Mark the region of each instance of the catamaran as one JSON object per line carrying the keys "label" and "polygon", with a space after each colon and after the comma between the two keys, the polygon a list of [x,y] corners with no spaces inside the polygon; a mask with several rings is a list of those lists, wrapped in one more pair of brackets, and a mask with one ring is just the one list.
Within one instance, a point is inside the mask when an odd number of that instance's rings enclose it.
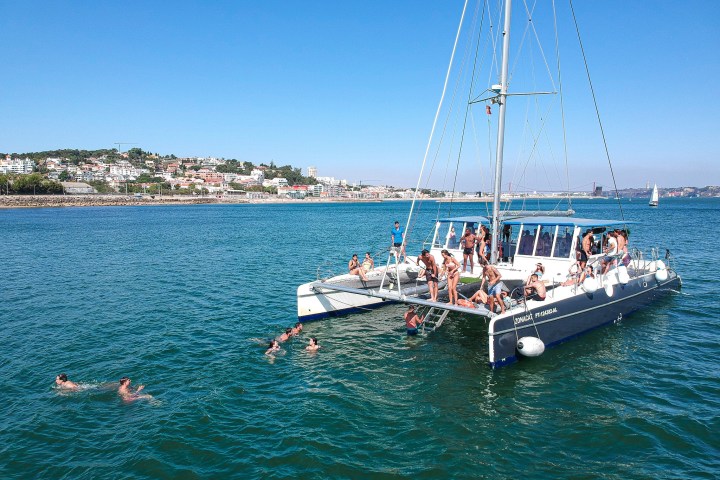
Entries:
{"label": "catamaran", "polygon": [[[507,104],[514,97],[537,95],[558,95],[562,100],[562,88],[545,92],[510,92],[509,67],[512,1],[506,0],[503,8],[502,53],[498,84],[491,85],[481,96],[468,95],[466,114],[475,103],[485,103],[488,115],[492,106],[498,105],[492,215],[452,216],[437,219],[431,239],[424,245],[441,265],[443,249],[461,259],[463,252],[455,232],[478,232],[483,225],[488,228],[490,239],[488,261],[501,275],[503,295],[497,301],[504,303],[499,312],[489,305],[466,301],[449,304],[430,300],[424,279],[418,275],[417,258],[402,256],[402,249],[391,250],[385,265],[368,272],[368,282],[355,275],[343,275],[309,282],[298,287],[298,318],[302,321],[367,309],[395,302],[420,305],[425,317],[424,328],[433,330],[442,325],[450,313],[459,313],[487,324],[488,363],[493,367],[507,365],[521,358],[541,355],[545,349],[604,325],[620,321],[635,311],[648,307],[681,285],[681,279],[672,266],[672,257],[667,249],[663,258],[656,247],[647,254],[627,246],[628,225],[635,223],[624,218],[620,204],[620,219],[574,218],[574,210],[512,210],[501,192]],[[436,113],[416,189],[419,190],[445,93],[468,3],[465,1],[440,102]],[[458,291],[465,298],[481,288],[481,270],[463,273]],[[531,274],[541,275],[542,290],[527,288]],[[526,31],[534,29],[533,14],[525,5]],[[412,201],[407,225],[413,221],[416,200]],[[541,134],[534,133],[533,151]],[[483,14],[489,3],[480,2]],[[473,25],[482,24],[477,18],[478,7]],[[621,236],[624,248],[618,248]]]}

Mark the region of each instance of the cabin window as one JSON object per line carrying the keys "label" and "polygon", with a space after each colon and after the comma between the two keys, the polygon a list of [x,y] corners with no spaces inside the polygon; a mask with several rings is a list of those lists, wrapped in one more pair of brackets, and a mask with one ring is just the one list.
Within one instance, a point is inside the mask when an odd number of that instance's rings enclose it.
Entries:
{"label": "cabin window", "polygon": [[518,242],[518,249],[517,254],[522,255],[532,255],[535,241],[535,237],[531,235],[530,229],[524,228],[520,234],[520,238]]}
{"label": "cabin window", "polygon": [[462,232],[457,232],[454,225],[450,224],[450,228],[446,236],[447,240],[445,248],[450,249],[456,249],[459,247],[460,237],[462,236]]}
{"label": "cabin window", "polygon": [[570,254],[572,243],[572,231],[571,227],[566,226],[559,228],[555,242],[555,246],[553,252],[553,257],[564,258],[568,258]]}
{"label": "cabin window", "polygon": [[447,248],[446,243],[448,240],[448,236],[450,232],[450,228],[451,224],[446,222],[438,222],[433,243],[433,248]]}
{"label": "cabin window", "polygon": [[534,253],[535,256],[547,256],[549,257],[551,253],[553,237],[550,229],[554,227],[539,226],[535,231],[534,240],[535,244]]}

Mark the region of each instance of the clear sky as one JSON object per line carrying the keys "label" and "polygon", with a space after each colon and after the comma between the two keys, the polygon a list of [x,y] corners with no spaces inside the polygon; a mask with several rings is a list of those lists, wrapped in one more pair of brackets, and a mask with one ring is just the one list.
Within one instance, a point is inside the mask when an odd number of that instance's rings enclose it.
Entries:
{"label": "clear sky", "polygon": [[[301,167],[317,166],[319,174],[369,183],[415,186],[463,4],[462,0],[264,1],[185,1],[163,2],[147,1],[52,1],[0,2],[0,152],[21,152],[65,148],[112,148],[115,142],[134,142],[146,151],[185,156],[212,156]],[[604,1],[576,0],[575,4],[619,187],[643,186],[647,180],[665,186],[720,184],[720,27],[720,1]],[[610,179],[603,152],[588,153],[581,145],[594,132],[577,131],[580,124],[568,119],[568,131],[581,140],[570,143],[570,188],[588,188],[595,181],[608,187]],[[487,189],[489,174],[483,163],[477,176],[470,170],[460,175],[458,190]],[[536,174],[517,180],[525,188],[546,189]],[[566,108],[569,113],[581,109],[580,101],[568,94]],[[566,74],[563,59],[563,81],[582,80],[582,70]],[[474,135],[480,144],[488,138],[481,125]],[[505,153],[515,158],[523,157],[511,144]],[[515,14],[525,14],[523,1],[515,1]],[[560,34],[572,41],[571,31],[566,27]],[[550,17],[537,14],[538,25]],[[546,8],[548,1],[540,1],[536,9]],[[548,44],[546,54],[554,56],[553,46]],[[523,27],[515,29],[516,41]]]}

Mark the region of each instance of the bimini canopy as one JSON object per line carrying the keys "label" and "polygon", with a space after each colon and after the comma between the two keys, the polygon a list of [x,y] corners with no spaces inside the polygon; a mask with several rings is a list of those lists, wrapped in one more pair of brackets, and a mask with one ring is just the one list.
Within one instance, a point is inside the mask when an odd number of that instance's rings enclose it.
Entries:
{"label": "bimini canopy", "polygon": [[490,220],[488,218],[481,216],[466,216],[462,217],[456,217],[440,219],[439,221],[442,222],[465,223],[476,223],[488,225],[490,224]]}
{"label": "bimini canopy", "polygon": [[593,219],[546,216],[538,217],[525,217],[504,221],[504,225],[517,225],[524,224],[529,225],[576,226],[588,228],[597,227],[604,227],[618,225],[633,224],[638,222],[620,220],[598,219]]}

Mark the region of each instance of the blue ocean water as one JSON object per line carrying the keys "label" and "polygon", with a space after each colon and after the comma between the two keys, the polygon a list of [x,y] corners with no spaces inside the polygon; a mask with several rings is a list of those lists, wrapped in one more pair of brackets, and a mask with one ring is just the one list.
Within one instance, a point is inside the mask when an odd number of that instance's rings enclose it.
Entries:
{"label": "blue ocean water", "polygon": [[[684,287],[657,306],[546,352],[543,356],[495,371],[488,368],[486,326],[470,317],[452,317],[440,330],[425,337],[406,337],[399,306],[307,324],[301,337],[287,342],[276,359],[264,356],[265,341],[296,321],[295,287],[331,270],[342,271],[351,253],[377,252],[388,245],[391,221],[407,217],[409,203],[274,205],[217,205],[1,210],[0,339],[0,478],[512,478],[717,478],[720,474],[720,366],[720,334],[714,254],[720,199],[662,199],[660,208],[650,209],[644,201],[623,202],[625,217],[641,221],[632,227],[631,245],[670,247]],[[155,399],[123,403],[114,391],[102,386],[126,375]],[[411,238],[422,240],[449,205],[425,203]],[[619,217],[615,201],[574,201],[578,216]],[[62,393],[53,387],[54,376],[63,371],[85,387],[80,392]],[[453,214],[485,214],[485,204],[454,204]],[[317,336],[323,349],[313,355],[303,350],[309,336]]]}

